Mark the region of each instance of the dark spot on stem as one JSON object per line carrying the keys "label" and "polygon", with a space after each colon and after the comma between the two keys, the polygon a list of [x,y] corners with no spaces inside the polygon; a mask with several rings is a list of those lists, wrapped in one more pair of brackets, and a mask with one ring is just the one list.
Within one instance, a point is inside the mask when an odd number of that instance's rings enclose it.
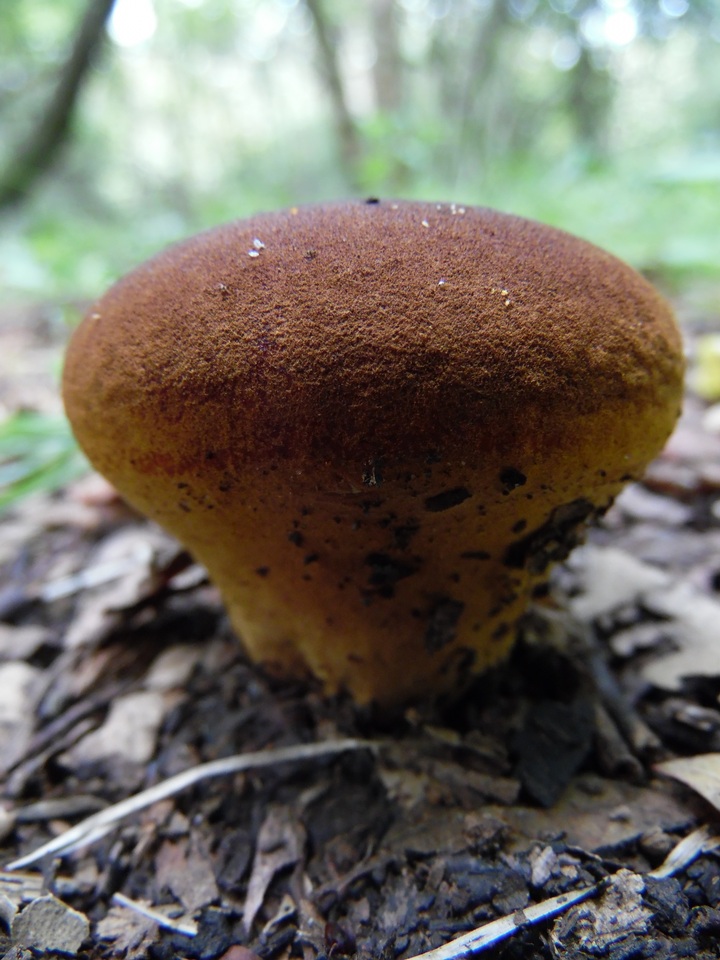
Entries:
{"label": "dark spot on stem", "polygon": [[519,470],[513,467],[506,467],[500,473],[500,481],[502,485],[504,494],[508,494],[517,488],[524,485],[527,481],[526,475]]}
{"label": "dark spot on stem", "polygon": [[591,502],[583,498],[579,498],[554,510],[547,521],[538,528],[513,543],[506,552],[504,562],[506,566],[517,569],[524,568],[533,573],[541,573],[552,563],[566,558],[572,549],[581,541],[584,526],[590,519],[605,511],[595,507]]}
{"label": "dark spot on stem", "polygon": [[440,512],[458,505],[471,497],[471,493],[464,487],[457,487],[429,497],[425,501],[425,508],[431,512]]}
{"label": "dark spot on stem", "polygon": [[430,613],[424,637],[424,646],[428,653],[435,653],[454,641],[456,634],[458,621],[464,609],[464,603],[447,597],[437,600]]}
{"label": "dark spot on stem", "polygon": [[452,651],[445,664],[441,667],[440,671],[441,675],[447,675],[452,672],[461,684],[465,681],[472,670],[476,657],[476,652],[469,648],[460,648]]}
{"label": "dark spot on stem", "polygon": [[420,524],[416,522],[407,522],[409,523],[396,527],[393,531],[396,545],[400,549],[406,549],[409,545],[411,541],[418,532],[420,528]]}
{"label": "dark spot on stem", "polygon": [[491,640],[498,641],[505,637],[510,629],[508,623],[500,623],[495,629],[491,635]]}
{"label": "dark spot on stem", "polygon": [[372,552],[365,557],[365,564],[371,568],[368,580],[370,587],[370,593],[388,599],[394,595],[395,583],[412,575],[418,570],[419,564],[403,561],[393,558],[386,554],[377,552]]}

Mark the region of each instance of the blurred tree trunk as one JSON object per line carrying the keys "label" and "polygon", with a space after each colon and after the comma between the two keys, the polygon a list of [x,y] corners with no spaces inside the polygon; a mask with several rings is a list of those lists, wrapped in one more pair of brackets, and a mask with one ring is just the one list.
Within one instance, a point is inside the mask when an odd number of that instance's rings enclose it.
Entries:
{"label": "blurred tree trunk", "polygon": [[608,121],[613,98],[612,80],[607,71],[597,68],[593,62],[591,52],[582,45],[579,60],[568,74],[568,106],[572,117],[579,142],[593,152],[601,155],[608,150]]}
{"label": "blurred tree trunk", "polygon": [[460,182],[468,176],[474,178],[492,154],[496,155],[504,149],[515,128],[512,119],[518,107],[514,87],[514,65],[508,58],[510,47],[505,41],[512,22],[508,10],[508,0],[488,0],[482,9],[479,4],[452,23],[447,17],[437,22],[432,43],[431,66],[439,84],[440,111],[446,131],[442,161],[446,178]]}
{"label": "blurred tree trunk", "polygon": [[374,0],[372,8],[373,32],[376,51],[376,59],[373,72],[373,77],[377,109],[384,113],[391,113],[398,110],[402,103],[402,63],[399,50],[399,36],[396,4],[395,0]]}
{"label": "blurred tree trunk", "polygon": [[370,169],[374,169],[378,184],[382,183],[383,190],[395,194],[404,193],[412,182],[413,172],[405,149],[408,117],[403,111],[405,104],[405,66],[400,50],[400,20],[397,0],[372,0],[370,11],[370,22],[375,53],[375,58],[371,73],[377,122],[373,125],[374,133],[370,136],[367,148],[370,156]]}
{"label": "blurred tree trunk", "polygon": [[60,73],[58,82],[47,109],[0,179],[0,208],[19,202],[27,197],[37,180],[52,167],[71,132],[72,123],[80,92],[103,39],[105,25],[111,13],[115,0],[89,0],[83,17],[79,25],[71,51]]}
{"label": "blurred tree trunk", "polygon": [[320,58],[321,70],[331,102],[344,173],[353,188],[358,182],[358,167],[361,151],[360,136],[348,105],[340,68],[339,60],[332,36],[332,29],[321,0],[305,0],[305,4],[310,14],[315,34]]}
{"label": "blurred tree trunk", "polygon": [[491,138],[493,119],[497,107],[498,82],[506,100],[508,95],[507,84],[502,83],[501,73],[509,75],[508,64],[503,62],[502,49],[502,38],[508,23],[508,14],[504,0],[491,0],[482,20],[478,26],[471,47],[466,79],[460,94],[459,111],[459,129],[458,162],[462,163],[470,145],[485,153],[490,142],[502,132],[496,130]]}

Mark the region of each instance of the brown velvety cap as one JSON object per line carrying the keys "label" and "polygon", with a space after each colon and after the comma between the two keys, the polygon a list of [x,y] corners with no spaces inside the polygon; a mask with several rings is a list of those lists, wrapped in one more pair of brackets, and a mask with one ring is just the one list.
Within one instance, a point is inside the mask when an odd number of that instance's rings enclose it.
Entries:
{"label": "brown velvety cap", "polygon": [[233,432],[233,458],[254,462],[279,458],[359,460],[421,455],[433,450],[495,443],[499,434],[547,430],[564,432],[577,414],[591,414],[616,402],[663,407],[671,395],[677,399],[682,370],[679,336],[667,305],[644,279],[611,255],[556,229],[489,210],[443,204],[350,202],[262,215],[206,232],[157,256],[119,282],[90,312],[72,344],[65,374],[65,399],[81,442],[99,430],[126,433],[135,418],[145,424],[154,407],[179,426],[198,409],[213,408]]}

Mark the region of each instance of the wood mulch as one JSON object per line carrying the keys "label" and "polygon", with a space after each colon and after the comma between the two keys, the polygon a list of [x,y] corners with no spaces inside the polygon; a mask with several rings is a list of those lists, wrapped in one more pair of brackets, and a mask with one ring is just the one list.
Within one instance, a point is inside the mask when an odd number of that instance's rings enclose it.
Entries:
{"label": "wood mulch", "polygon": [[[481,953],[488,958],[657,958],[720,959],[720,854],[711,840],[720,826],[720,418],[690,391],[679,430],[646,479],[622,496],[586,545],[555,573],[551,588],[528,615],[510,663],[477,681],[460,702],[381,716],[307,685],[276,682],[247,661],[207,577],[169,537],[129,511],[97,477],[19,505],[0,525],[0,864],[7,866],[101,810],[203,763],[244,754],[352,738],[347,750],[291,760],[269,753],[264,766],[202,779],[124,816],[74,851],[0,873],[0,956],[199,958],[411,958],[506,916],[510,934]],[[0,346],[22,342],[27,378],[3,384],[2,403],[29,405],[42,395],[32,350],[45,359],[57,330],[0,321]],[[707,298],[678,300],[691,349],[702,332],[719,327]],[[533,905],[588,888],[590,898],[530,925]],[[706,843],[676,868],[662,868],[672,850],[702,826]],[[680,757],[690,764],[674,770],[661,764]],[[445,958],[467,952],[450,946]]]}

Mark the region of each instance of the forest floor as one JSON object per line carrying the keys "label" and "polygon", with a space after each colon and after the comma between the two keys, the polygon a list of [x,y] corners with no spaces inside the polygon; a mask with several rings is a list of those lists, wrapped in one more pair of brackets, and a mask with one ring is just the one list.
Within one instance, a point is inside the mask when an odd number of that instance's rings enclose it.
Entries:
{"label": "forest floor", "polygon": [[[233,960],[297,957],[411,958],[437,947],[433,960],[464,956],[470,948],[451,941],[485,925],[484,958],[720,958],[720,546],[720,411],[689,392],[678,430],[643,482],[628,489],[583,546],[554,574],[550,596],[528,615],[511,661],[480,681],[453,707],[419,708],[384,718],[306,685],[275,682],[246,660],[207,578],[169,537],[131,512],[98,477],[91,476],[58,493],[37,495],[5,515],[0,530],[0,956],[175,957]],[[49,361],[59,355],[58,333],[40,308],[0,316],[0,403],[6,408],[59,409]],[[692,357],[698,337],[720,325],[704,297],[680,296],[676,304]],[[207,761],[221,761],[211,778],[196,769]],[[256,767],[228,759],[258,752]],[[22,859],[53,840],[37,862]],[[186,770],[190,779],[164,784]]]}

